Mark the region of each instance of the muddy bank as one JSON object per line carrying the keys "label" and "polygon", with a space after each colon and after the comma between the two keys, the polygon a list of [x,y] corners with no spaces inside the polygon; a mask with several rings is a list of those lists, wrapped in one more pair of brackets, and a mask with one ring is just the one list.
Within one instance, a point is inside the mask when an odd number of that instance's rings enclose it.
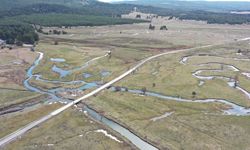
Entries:
{"label": "muddy bank", "polygon": [[47,99],[47,96],[45,95],[40,95],[40,96],[26,100],[26,101],[14,104],[12,104],[8,106],[0,107],[0,116],[2,115],[11,113],[20,111],[28,107],[31,107],[42,102],[46,99]]}

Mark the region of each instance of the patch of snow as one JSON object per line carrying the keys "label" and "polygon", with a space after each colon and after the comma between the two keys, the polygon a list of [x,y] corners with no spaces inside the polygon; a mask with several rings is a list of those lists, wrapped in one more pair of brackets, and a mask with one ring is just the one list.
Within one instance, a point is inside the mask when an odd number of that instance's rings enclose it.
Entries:
{"label": "patch of snow", "polygon": [[202,86],[205,82],[201,80],[200,81],[198,86]]}
{"label": "patch of snow", "polygon": [[157,70],[156,72],[153,72],[152,75],[154,75],[158,74]]}
{"label": "patch of snow", "polygon": [[67,104],[69,102],[63,101],[59,101],[59,103],[63,104]]}
{"label": "patch of snow", "polygon": [[186,63],[188,59],[187,55],[186,57],[183,57],[180,62],[182,64],[186,64]]}
{"label": "patch of snow", "polygon": [[166,112],[166,113],[160,116],[156,117],[155,117],[149,120],[156,122],[154,121],[156,121],[167,117],[173,114],[175,112]]}
{"label": "patch of snow", "polygon": [[28,47],[29,48],[34,46],[31,44],[23,44],[23,47]]}
{"label": "patch of snow", "polygon": [[248,73],[244,72],[246,73],[243,73],[241,74],[247,77],[250,78],[250,73]]}
{"label": "patch of snow", "polygon": [[234,60],[241,61],[250,61],[250,59],[245,59],[247,58],[243,59],[245,58],[233,58]]}
{"label": "patch of snow", "polygon": [[83,111],[86,116],[88,114],[87,111]]}
{"label": "patch of snow", "polygon": [[106,137],[110,137],[109,138],[114,140],[120,143],[122,143],[122,141],[118,140],[115,136],[111,136],[113,135],[107,133],[107,131],[102,129],[97,129],[99,130],[94,131],[98,133],[103,133]]}
{"label": "patch of snow", "polygon": [[231,65],[229,65],[227,66],[233,70],[233,71],[238,72],[239,70],[239,69]]}
{"label": "patch of snow", "polygon": [[238,86],[236,88],[244,93],[248,98],[249,100],[250,98],[250,93],[244,89]]}
{"label": "patch of snow", "polygon": [[248,38],[239,39],[238,41],[243,41],[250,40],[250,37],[246,37]]}
{"label": "patch of snow", "polygon": [[23,63],[20,61],[14,61],[13,64],[17,65],[21,65]]}
{"label": "patch of snow", "polygon": [[133,36],[137,36],[138,34],[139,33],[135,33],[134,35],[133,33]]}
{"label": "patch of snow", "polygon": [[234,87],[235,86],[235,82],[234,81],[230,81],[229,83],[228,81],[228,85],[231,87]]}
{"label": "patch of snow", "polygon": [[54,146],[54,144],[46,144],[49,146]]}

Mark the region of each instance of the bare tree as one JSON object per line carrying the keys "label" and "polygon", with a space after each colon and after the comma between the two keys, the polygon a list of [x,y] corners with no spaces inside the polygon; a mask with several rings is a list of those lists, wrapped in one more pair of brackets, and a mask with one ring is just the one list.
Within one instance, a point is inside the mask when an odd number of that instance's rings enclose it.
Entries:
{"label": "bare tree", "polygon": [[141,19],[141,15],[139,14],[137,14],[136,17],[137,19]]}
{"label": "bare tree", "polygon": [[154,83],[153,82],[152,87],[155,87],[156,85],[156,83]]}
{"label": "bare tree", "polygon": [[54,45],[58,45],[58,41],[54,41]]}
{"label": "bare tree", "polygon": [[124,87],[125,91],[128,92],[128,88],[126,87]]}
{"label": "bare tree", "polygon": [[151,23],[149,26],[150,31],[151,30],[155,30],[155,25],[154,27]]}
{"label": "bare tree", "polygon": [[112,52],[110,51],[108,51],[108,57],[110,60],[112,56]]}
{"label": "bare tree", "polygon": [[238,84],[239,76],[237,74],[234,78],[234,88],[236,88]]}
{"label": "bare tree", "polygon": [[161,25],[160,30],[168,30],[168,27],[167,29],[166,25],[162,26]]}
{"label": "bare tree", "polygon": [[224,70],[224,66],[225,65],[221,64],[221,70]]}
{"label": "bare tree", "polygon": [[147,90],[146,87],[143,87],[141,90],[143,94],[144,95],[145,95]]}
{"label": "bare tree", "polygon": [[192,93],[192,97],[195,98],[197,94],[194,90]]}

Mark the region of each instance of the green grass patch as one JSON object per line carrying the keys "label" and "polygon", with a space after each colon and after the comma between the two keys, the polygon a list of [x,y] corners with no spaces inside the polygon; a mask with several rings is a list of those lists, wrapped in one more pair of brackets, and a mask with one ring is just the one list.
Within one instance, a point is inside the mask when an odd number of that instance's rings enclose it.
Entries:
{"label": "green grass patch", "polygon": [[43,124],[38,128],[34,128],[20,139],[7,146],[6,149],[18,149],[22,150],[31,149],[40,149],[38,150],[48,149],[52,148],[56,150],[67,149],[94,149],[103,150],[107,149],[114,150],[129,150],[133,148],[129,145],[124,141],[123,143],[119,143],[113,140],[101,133],[96,133],[95,130],[102,129],[107,130],[108,133],[111,134],[119,139],[123,139],[119,136],[105,127],[95,122],[90,121],[82,112],[78,112],[71,109],[58,116],[53,119],[48,121]]}
{"label": "green grass patch", "polygon": [[[250,129],[248,125],[250,121],[249,117],[229,116],[224,116],[220,110],[227,107],[221,104],[215,103],[200,104],[202,103],[187,103],[183,102],[169,101],[147,96],[141,96],[128,93],[117,93],[105,91],[106,92],[100,94],[96,97],[89,99],[88,103],[93,107],[102,112],[107,116],[114,119],[134,131],[142,137],[151,141],[157,145],[162,149],[168,148],[173,150],[182,149],[192,150],[193,149],[203,149],[207,150],[212,149],[245,149],[250,146],[247,141],[249,137]],[[151,119],[162,115],[167,112],[174,112],[171,116],[154,121],[151,121]]]}

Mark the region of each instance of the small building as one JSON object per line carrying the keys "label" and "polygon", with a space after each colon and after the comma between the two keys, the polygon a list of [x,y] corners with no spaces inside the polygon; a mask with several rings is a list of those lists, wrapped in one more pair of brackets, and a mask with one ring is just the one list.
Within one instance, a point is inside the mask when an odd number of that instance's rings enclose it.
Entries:
{"label": "small building", "polygon": [[0,46],[3,45],[5,45],[5,41],[1,39],[0,40]]}

